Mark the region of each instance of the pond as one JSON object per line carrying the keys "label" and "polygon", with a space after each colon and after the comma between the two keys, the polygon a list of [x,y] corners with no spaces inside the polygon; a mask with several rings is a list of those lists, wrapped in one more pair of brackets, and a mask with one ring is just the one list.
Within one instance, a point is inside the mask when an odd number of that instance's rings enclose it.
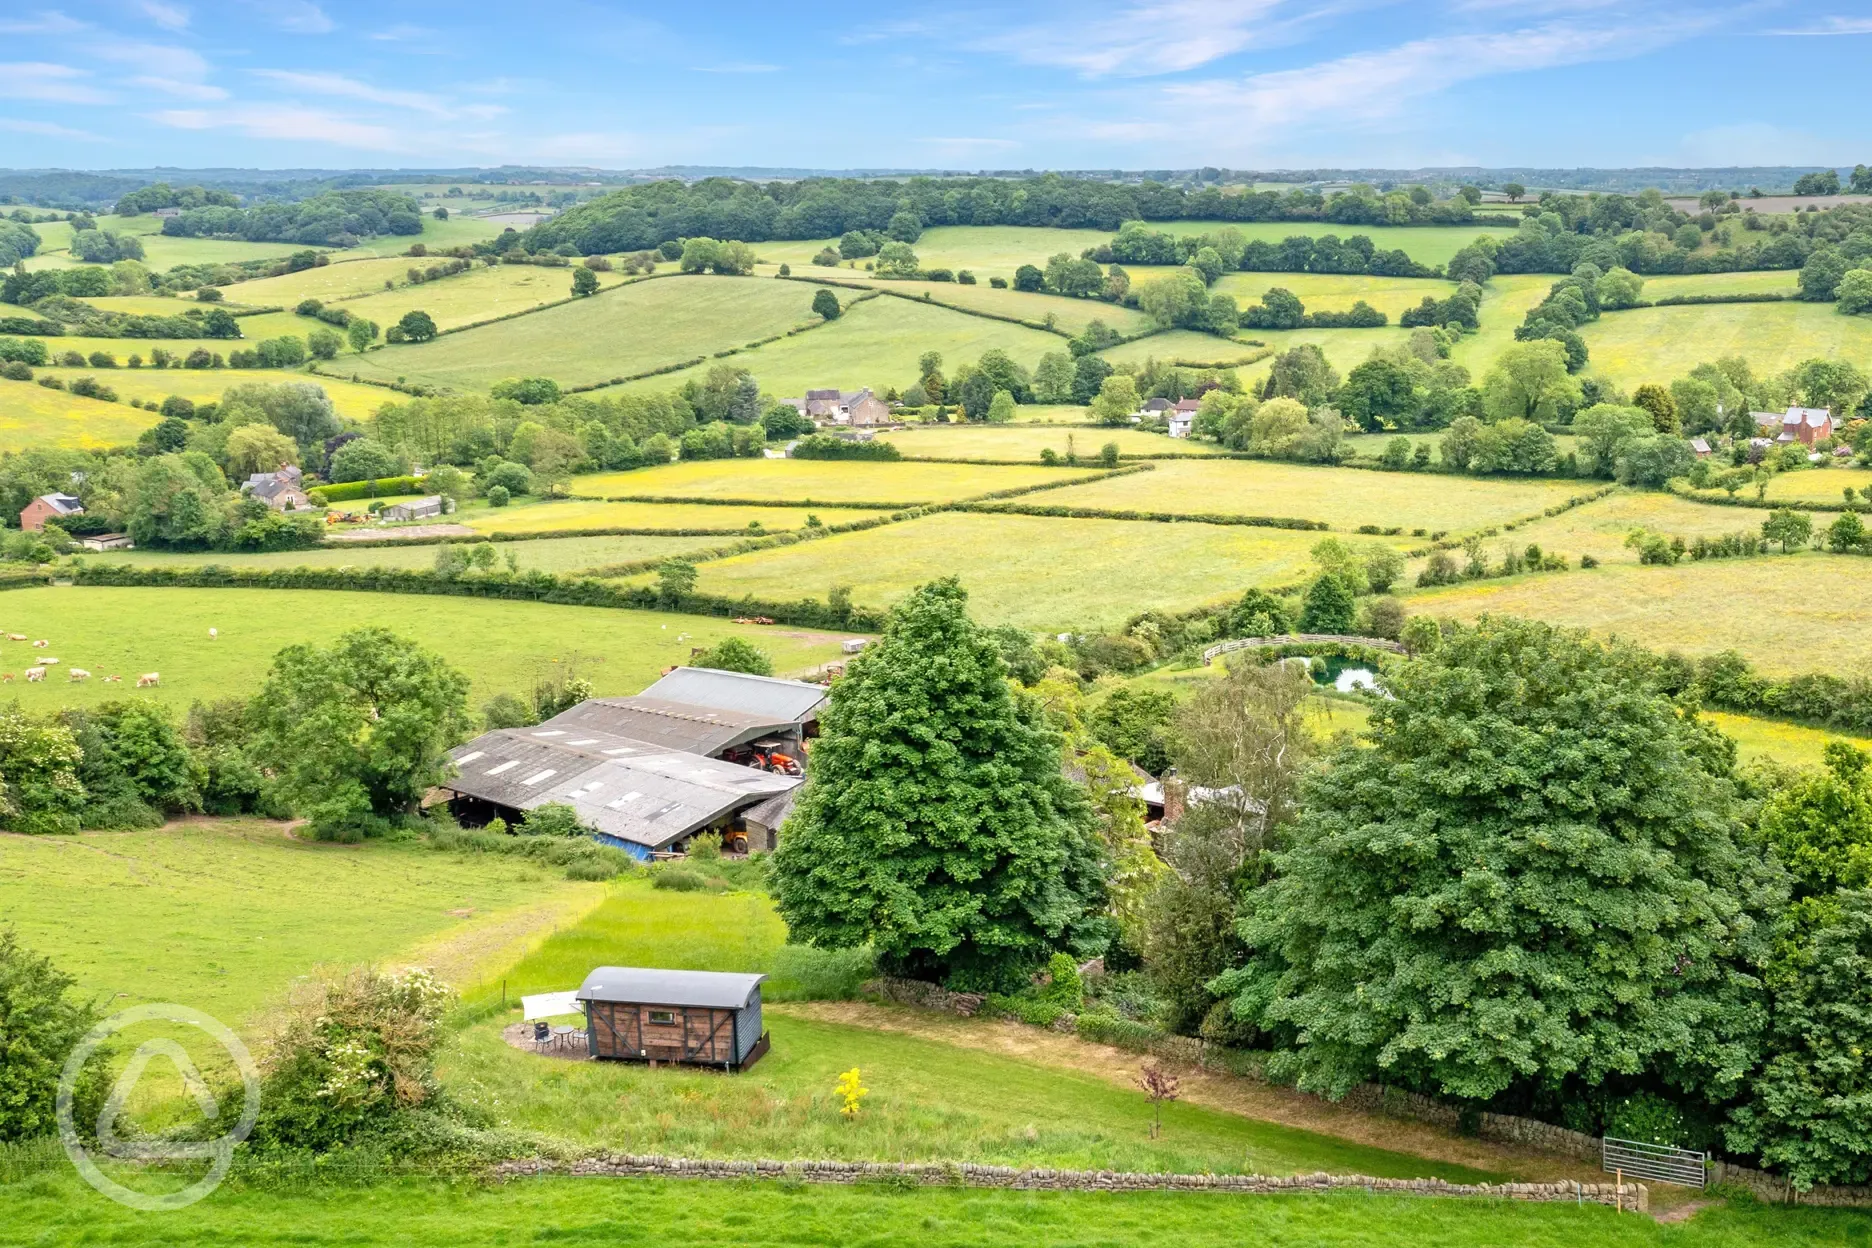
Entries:
{"label": "pond", "polygon": [[1313,660],[1312,675],[1317,683],[1331,686],[1340,693],[1366,692],[1382,694],[1377,672],[1360,661],[1342,658],[1322,658]]}

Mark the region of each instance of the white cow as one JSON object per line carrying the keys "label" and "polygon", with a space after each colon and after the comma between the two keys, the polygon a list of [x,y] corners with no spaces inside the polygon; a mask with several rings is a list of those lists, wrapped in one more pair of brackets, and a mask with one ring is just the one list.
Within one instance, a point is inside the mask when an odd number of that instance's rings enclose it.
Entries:
{"label": "white cow", "polygon": [[211,641],[218,639],[218,629],[212,627],[207,631]]}
{"label": "white cow", "polygon": [[40,682],[44,680],[46,673],[46,669],[42,667],[35,667],[27,670],[26,675],[27,682]]}
{"label": "white cow", "polygon": [[157,686],[160,684],[160,676],[158,672],[149,672],[138,677],[136,688],[141,688]]}
{"label": "white cow", "polygon": [[49,647],[49,640],[36,640],[31,643],[33,648],[45,648]]}
{"label": "white cow", "polygon": [[91,673],[87,670],[77,667],[68,668],[68,677],[70,682],[80,682],[90,679]]}

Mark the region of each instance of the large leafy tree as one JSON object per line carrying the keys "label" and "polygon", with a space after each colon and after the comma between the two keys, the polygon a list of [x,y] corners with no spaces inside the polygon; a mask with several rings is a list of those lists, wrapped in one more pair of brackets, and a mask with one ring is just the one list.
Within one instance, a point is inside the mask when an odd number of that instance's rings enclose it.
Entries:
{"label": "large leafy tree", "polygon": [[1061,744],[1036,709],[1023,708],[1010,688],[995,640],[966,616],[966,593],[952,577],[921,586],[894,610],[880,642],[854,661],[833,689],[803,791],[774,860],[775,896],[794,938],[821,946],[848,947],[871,943],[892,972],[940,980],[963,988],[998,988],[1020,983],[1057,948],[1092,955],[1102,890],[1092,813],[1084,795],[1062,775]]}
{"label": "large leafy tree", "polygon": [[463,737],[471,727],[466,708],[467,678],[438,656],[386,629],[371,627],[343,634],[327,649],[301,643],[284,648],[275,657],[267,682],[255,700],[256,759],[275,773],[280,794],[311,819],[315,834],[330,839],[354,839],[386,830],[391,820],[414,813],[424,792],[449,774],[445,750]]}
{"label": "large leafy tree", "polygon": [[1392,698],[1375,705],[1367,742],[1338,751],[1311,784],[1274,879],[1251,895],[1239,929],[1252,957],[1223,980],[1239,1016],[1284,1036],[1284,1066],[1307,1087],[1338,1094],[1371,1077],[1480,1101],[1515,1087],[1593,1086],[1614,1075],[1649,1075],[1720,1098],[1732,1092],[1752,1068],[1765,1018],[1758,968],[1768,952],[1768,922],[1787,895],[1779,867],[1739,847],[1731,784],[1734,746],[1659,691],[1652,656],[1543,624],[1487,617],[1473,627],[1451,627],[1436,651],[1386,677]]}
{"label": "large leafy tree", "polygon": [[[47,960],[20,945],[13,930],[0,930],[0,1144],[51,1134],[56,1130],[55,1104],[62,1068],[67,1056],[97,1019],[97,1010],[72,994],[76,981]],[[77,1121],[94,1122],[104,1093],[105,1063],[95,1061],[87,1066],[74,1090]]]}
{"label": "large leafy tree", "polygon": [[1787,952],[1769,972],[1775,998],[1764,1069],[1750,1082],[1751,1099],[1734,1112],[1727,1132],[1729,1145],[1781,1170],[1803,1191],[1818,1183],[1863,1184],[1872,1178],[1872,989],[1872,892],[1856,889],[1798,903],[1790,919]]}

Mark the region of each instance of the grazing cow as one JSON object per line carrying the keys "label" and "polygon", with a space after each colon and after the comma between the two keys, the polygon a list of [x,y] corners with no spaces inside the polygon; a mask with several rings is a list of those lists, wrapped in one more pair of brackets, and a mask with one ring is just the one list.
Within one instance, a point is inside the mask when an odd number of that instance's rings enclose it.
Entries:
{"label": "grazing cow", "polygon": [[36,667],[27,670],[26,676],[27,682],[40,682],[45,679],[46,669],[42,667]]}
{"label": "grazing cow", "polygon": [[69,681],[74,683],[84,681],[90,678],[91,674],[89,671],[81,668],[73,667],[68,670]]}
{"label": "grazing cow", "polygon": [[25,634],[14,634],[10,633],[6,635],[7,640],[16,641],[25,641],[29,639]]}
{"label": "grazing cow", "polygon": [[141,688],[157,686],[160,684],[160,676],[158,672],[149,672],[138,677],[136,688]]}
{"label": "grazing cow", "polygon": [[212,627],[207,631],[211,641],[218,639],[218,629]]}
{"label": "grazing cow", "polygon": [[7,672],[9,673],[0,674],[0,683],[11,683],[15,678],[13,673]]}
{"label": "grazing cow", "polygon": [[36,640],[31,643],[33,648],[45,648],[49,646],[49,640]]}
{"label": "grazing cow", "polygon": [[39,666],[44,667],[56,666],[60,660],[55,657],[46,657],[35,661]]}
{"label": "grazing cow", "polygon": [[122,679],[121,675],[114,675],[105,675],[101,680],[105,683],[120,683]]}

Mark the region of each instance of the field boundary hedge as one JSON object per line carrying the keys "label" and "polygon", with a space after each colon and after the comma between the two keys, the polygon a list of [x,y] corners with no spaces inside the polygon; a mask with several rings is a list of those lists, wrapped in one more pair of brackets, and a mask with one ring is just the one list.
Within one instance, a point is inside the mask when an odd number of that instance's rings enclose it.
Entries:
{"label": "field boundary hedge", "polygon": [[1638,1212],[1649,1208],[1649,1191],[1643,1184],[1581,1183],[1569,1180],[1544,1183],[1456,1184],[1440,1179],[1392,1179],[1355,1175],[1314,1174],[1289,1176],[1123,1172],[999,1166],[967,1162],[895,1162],[808,1160],[728,1160],[611,1154],[568,1162],[542,1159],[501,1162],[494,1172],[503,1177],[571,1176],[586,1177],[737,1180],[762,1179],[823,1184],[1070,1191],[1177,1191],[1272,1195],[1354,1189],[1395,1195],[1455,1197],[1530,1202],[1588,1202]]}
{"label": "field boundary hedge", "polygon": [[[894,511],[951,509],[963,503],[977,503],[1077,485],[1088,484],[1152,469],[1152,464],[1143,461],[1113,469],[1087,472],[1082,469],[1061,469],[1081,474],[1070,480],[1040,483],[973,495],[947,502],[932,500],[846,501],[816,499],[731,498],[710,496],[642,495],[605,496],[569,495],[575,499],[589,501],[746,507],[814,507]],[[1034,467],[1039,465],[1021,460],[1016,466]]]}
{"label": "field boundary hedge", "polygon": [[1674,478],[1666,485],[1667,491],[1686,501],[1713,506],[1763,510],[1791,510],[1821,512],[1846,511],[1848,507],[1843,500],[1838,502],[1823,502],[1811,500],[1777,500],[1748,498],[1729,496],[1716,497],[1703,494],[1686,485],[1682,478]]}
{"label": "field boundary hedge", "polygon": [[1166,523],[1182,522],[1313,531],[1326,531],[1331,528],[1326,522],[1301,518],[1224,513],[1172,513],[1123,509],[969,502],[950,505],[952,510],[996,514],[1015,514],[1056,518],[1143,521]]}

